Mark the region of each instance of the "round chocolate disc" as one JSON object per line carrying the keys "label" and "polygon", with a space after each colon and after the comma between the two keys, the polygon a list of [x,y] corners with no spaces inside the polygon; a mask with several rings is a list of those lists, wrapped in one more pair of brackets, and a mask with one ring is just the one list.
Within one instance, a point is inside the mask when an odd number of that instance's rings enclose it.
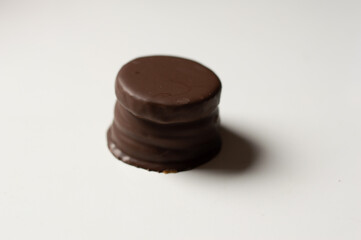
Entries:
{"label": "round chocolate disc", "polygon": [[193,168],[211,159],[220,151],[221,141],[218,128],[219,124],[218,107],[221,90],[221,83],[217,76],[209,69],[194,61],[176,57],[166,56],[151,56],[138,58],[124,65],[119,72],[116,79],[116,94],[118,100],[115,105],[114,120],[107,134],[109,148],[115,157],[129,164],[150,170],[162,172],[168,172],[181,171]]}
{"label": "round chocolate disc", "polygon": [[150,56],[135,59],[124,65],[120,70],[117,76],[116,83],[116,90],[117,98],[123,106],[135,116],[155,122],[164,123],[174,123],[194,121],[207,116],[216,110],[219,102],[221,89],[221,83],[218,77],[211,70],[200,64],[194,61],[177,57],[165,56]]}

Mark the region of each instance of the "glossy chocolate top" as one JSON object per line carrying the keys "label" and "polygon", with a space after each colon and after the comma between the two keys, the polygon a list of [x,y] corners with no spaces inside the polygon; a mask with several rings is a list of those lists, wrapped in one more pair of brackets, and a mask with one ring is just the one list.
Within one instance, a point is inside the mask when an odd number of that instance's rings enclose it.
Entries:
{"label": "glossy chocolate top", "polygon": [[116,91],[117,97],[120,103],[125,108],[136,116],[141,118],[160,123],[177,123],[193,121],[206,117],[217,109],[220,97],[221,88],[221,84],[218,78],[211,70],[200,64],[194,61],[177,57],[165,56],[150,56],[135,59],[124,65],[119,72],[116,81]]}

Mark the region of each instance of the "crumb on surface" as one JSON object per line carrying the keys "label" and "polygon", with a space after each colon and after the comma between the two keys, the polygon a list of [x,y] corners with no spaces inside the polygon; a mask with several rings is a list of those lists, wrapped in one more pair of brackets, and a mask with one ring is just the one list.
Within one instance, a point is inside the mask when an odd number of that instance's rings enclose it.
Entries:
{"label": "crumb on surface", "polygon": [[170,173],[175,173],[179,172],[175,169],[166,169],[161,172],[167,174]]}

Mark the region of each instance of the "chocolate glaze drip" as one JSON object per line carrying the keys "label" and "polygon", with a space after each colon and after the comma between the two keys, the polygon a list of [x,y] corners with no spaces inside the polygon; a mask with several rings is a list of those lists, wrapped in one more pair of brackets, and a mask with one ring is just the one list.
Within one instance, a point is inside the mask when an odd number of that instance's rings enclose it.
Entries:
{"label": "chocolate glaze drip", "polygon": [[220,150],[221,142],[218,130],[219,125],[218,106],[221,90],[221,84],[217,76],[209,69],[196,62],[182,58],[165,56],[149,56],[135,59],[122,67],[116,79],[116,93],[118,100],[115,105],[114,120],[107,133],[109,150],[119,159],[132,165],[150,170],[169,172],[186,170],[197,166],[211,159]]}

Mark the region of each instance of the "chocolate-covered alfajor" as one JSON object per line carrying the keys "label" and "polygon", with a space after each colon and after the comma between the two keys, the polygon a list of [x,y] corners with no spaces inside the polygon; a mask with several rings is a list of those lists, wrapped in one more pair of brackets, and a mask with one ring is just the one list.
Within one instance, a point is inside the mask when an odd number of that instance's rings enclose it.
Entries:
{"label": "chocolate-covered alfajor", "polygon": [[161,172],[177,172],[193,168],[212,159],[220,151],[221,141],[219,133],[219,122],[218,107],[221,91],[221,83],[218,77],[208,68],[194,61],[178,57],[164,56],[149,56],[135,59],[124,65],[118,73],[115,86],[117,101],[115,105],[114,120],[107,133],[108,147],[115,157],[126,163],[149,170]]}

